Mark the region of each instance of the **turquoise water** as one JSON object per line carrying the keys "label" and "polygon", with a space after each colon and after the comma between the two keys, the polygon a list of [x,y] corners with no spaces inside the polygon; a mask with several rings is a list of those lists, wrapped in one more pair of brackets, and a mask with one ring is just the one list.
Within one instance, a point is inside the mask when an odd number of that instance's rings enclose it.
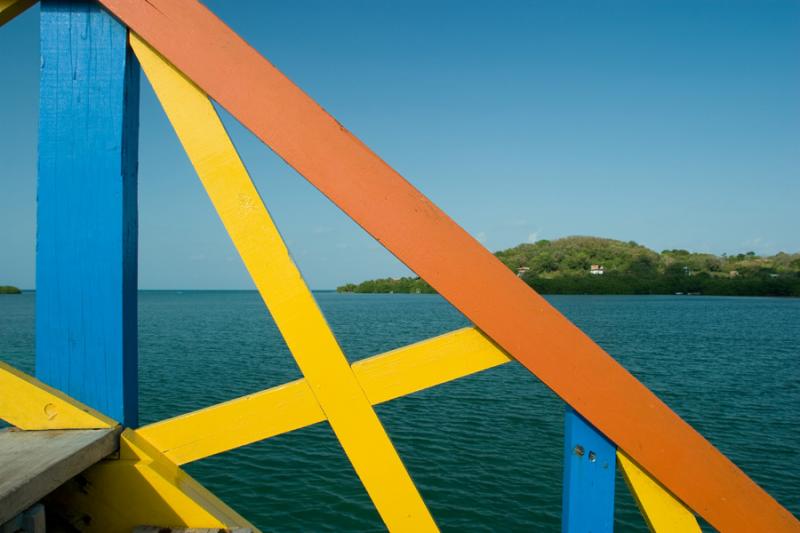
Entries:
{"label": "turquoise water", "polygon": [[[797,516],[800,512],[800,419],[800,299],[618,296],[555,296],[548,299],[591,336]],[[563,405],[541,382],[514,363],[378,406],[377,411],[441,529],[451,531],[558,530],[560,518]],[[256,292],[144,292],[140,294],[141,420],[145,424],[301,377]],[[327,424],[320,424],[186,466],[190,473],[262,529],[282,531],[318,530],[382,530],[381,522]],[[437,295],[347,295],[319,293],[315,295],[351,362],[466,325],[465,319]],[[0,297],[0,358],[28,372],[33,368],[33,294]],[[618,531],[646,531],[623,482],[618,482],[616,515]]]}

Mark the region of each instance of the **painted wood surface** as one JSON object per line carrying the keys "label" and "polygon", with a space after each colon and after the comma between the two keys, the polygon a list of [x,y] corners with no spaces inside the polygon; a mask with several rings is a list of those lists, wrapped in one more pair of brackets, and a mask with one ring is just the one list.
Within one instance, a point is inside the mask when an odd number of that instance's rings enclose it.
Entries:
{"label": "painted wood surface", "polygon": [[119,459],[103,461],[86,470],[79,478],[71,480],[53,493],[44,501],[49,513],[56,513],[70,524],[74,524],[82,533],[129,533],[136,527],[153,523],[176,527],[207,528],[244,528],[258,531],[255,527],[156,450],[134,430],[126,429],[120,437]]}
{"label": "painted wood surface", "polygon": [[[326,417],[305,380],[301,379],[260,392],[142,427],[137,431],[167,457],[178,464],[184,464],[323,421]],[[474,328],[466,328],[431,339],[356,362],[352,368],[359,383],[372,404],[377,404],[505,363],[511,359]]]}
{"label": "painted wood surface", "polygon": [[118,449],[118,439],[119,429],[72,430],[22,431],[8,428],[0,431],[0,524],[6,522],[25,510],[72,477],[85,470]]}
{"label": "painted wood surface", "polygon": [[437,529],[430,514],[344,355],[311,293],[304,281],[226,132],[212,104],[205,94],[132,34],[131,43],[186,152],[295,360],[355,470],[387,526],[394,530],[432,531]]}
{"label": "painted wood surface", "polygon": [[36,3],[36,0],[0,0],[0,26],[1,26],[8,22],[23,12]]}
{"label": "painted wood surface", "polygon": [[[135,527],[131,533],[220,533],[220,529],[216,527],[214,528],[182,527],[173,527],[151,526],[142,526],[138,527]],[[229,529],[225,529],[222,533],[253,533],[253,529],[242,527],[236,527]]]}
{"label": "painted wood surface", "polygon": [[509,362],[511,358],[481,332],[475,328],[465,328],[358,361],[352,365],[356,376],[372,403],[381,403]]}
{"label": "painted wood surface", "polygon": [[562,502],[562,532],[567,533],[612,533],[614,523],[614,508],[616,460],[616,447],[571,408],[567,408],[565,416],[563,497]]}
{"label": "painted wood surface", "polygon": [[640,468],[623,452],[617,452],[617,458],[624,478],[636,501],[639,508],[651,531],[658,533],[700,533],[701,529],[696,518],[690,510]]}
{"label": "painted wood surface", "polygon": [[20,429],[27,430],[112,428],[118,424],[114,420],[74,400],[63,393],[23,373],[0,361],[0,419]]}
{"label": "painted wood surface", "polygon": [[130,427],[137,424],[137,219],[138,65],[127,45],[127,29],[95,2],[83,0],[43,0],[41,6],[41,63],[36,281],[36,374],[39,379]]}
{"label": "painted wood surface", "polygon": [[99,0],[145,40],[416,273],[422,277],[496,343],[527,368],[688,505],[718,529],[734,531],[800,531],[800,522],[604,351],[524,283],[487,250],[201,4],[192,0]]}
{"label": "painted wood surface", "polygon": [[[52,423],[48,414],[57,413],[54,419],[60,424],[110,424],[114,427],[98,430],[75,429],[30,431],[8,430],[0,435],[0,513],[15,513],[57,488],[46,500],[49,510],[81,531],[126,532],[137,526],[150,522],[191,527],[229,528],[238,527],[253,529],[251,524],[211,494],[132,429],[126,430],[117,438],[122,428],[113,421],[53,389],[0,363],[0,418],[13,422],[23,421],[39,428]],[[118,458],[97,463],[113,451],[119,451]],[[106,435],[111,437],[109,448]]]}

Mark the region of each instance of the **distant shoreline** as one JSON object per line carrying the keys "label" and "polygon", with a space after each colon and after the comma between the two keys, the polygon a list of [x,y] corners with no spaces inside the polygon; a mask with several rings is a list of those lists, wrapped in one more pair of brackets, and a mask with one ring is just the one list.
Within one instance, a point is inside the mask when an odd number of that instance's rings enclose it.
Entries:
{"label": "distant shoreline", "polygon": [[[800,287],[796,286],[776,285],[740,285],[732,284],[722,287],[718,291],[702,290],[680,291],[660,291],[645,287],[639,288],[632,286],[627,290],[606,290],[602,287],[595,287],[590,290],[582,289],[583,280],[557,280],[569,285],[562,288],[551,284],[554,280],[542,280],[546,282],[540,285],[534,279],[532,284],[528,284],[541,295],[593,296],[678,296],[735,297],[744,297],[755,298],[759,297],[780,298],[800,298]],[[401,289],[396,290],[390,289],[377,290],[371,289],[353,290],[341,289],[336,291],[341,294],[387,294],[438,295],[437,291],[414,292]],[[577,281],[573,286],[572,281]]]}
{"label": "distant shoreline", "polygon": [[[707,253],[692,253],[685,250],[665,250],[659,253],[631,241],[625,242],[606,238],[575,236],[552,241],[542,240],[532,244],[528,243],[494,253],[496,257],[539,293],[557,295],[575,294],[596,295],[682,295],[800,297],[800,254],[779,253],[773,256],[761,257],[753,252],[719,256]],[[434,289],[421,278],[405,277],[377,279],[343,285],[337,288],[338,293],[435,293]]]}
{"label": "distant shoreline", "polygon": [[19,288],[12,286],[0,286],[0,294],[21,294],[22,292]]}
{"label": "distant shoreline", "polygon": [[[729,294],[685,293],[681,294],[669,293],[582,293],[578,292],[568,293],[548,293],[537,289],[538,293],[544,296],[643,296],[695,296],[730,298],[800,298],[800,296],[786,296],[762,294],[747,295]],[[167,294],[186,293],[253,293],[258,294],[257,289],[139,289],[136,293],[163,293]],[[334,289],[311,289],[312,293],[346,294],[353,295],[390,295],[439,296],[436,292],[417,293],[399,292],[370,292],[338,291]],[[36,289],[21,289],[21,294],[35,295]]]}

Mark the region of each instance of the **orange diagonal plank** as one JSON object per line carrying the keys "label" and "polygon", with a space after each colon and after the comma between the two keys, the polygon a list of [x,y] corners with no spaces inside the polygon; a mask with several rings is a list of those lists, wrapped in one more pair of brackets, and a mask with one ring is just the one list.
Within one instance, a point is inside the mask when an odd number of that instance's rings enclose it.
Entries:
{"label": "orange diagonal plank", "polygon": [[517,277],[451,219],[368,148],[207,9],[195,0],[100,0],[103,4],[277,153],[410,268],[429,283],[486,334],[557,393],[688,506],[721,531],[800,531],[800,523],[787,511],[614,360]]}

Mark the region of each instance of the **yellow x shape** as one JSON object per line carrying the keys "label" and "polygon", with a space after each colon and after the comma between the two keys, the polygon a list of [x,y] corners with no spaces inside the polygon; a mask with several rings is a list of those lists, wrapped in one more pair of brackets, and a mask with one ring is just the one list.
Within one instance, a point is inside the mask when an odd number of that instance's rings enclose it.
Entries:
{"label": "yellow x shape", "polygon": [[[305,378],[122,434],[119,460],[100,463],[85,473],[92,489],[62,489],[54,496],[65,508],[89,511],[95,519],[89,528],[98,531],[125,530],[144,523],[201,527],[253,527],[181,470],[180,465],[327,419],[386,524],[392,530],[434,530],[438,529],[371,405],[380,403],[508,362],[510,358],[476,328],[466,328],[361,361],[350,366],[302,278],[208,97],[133,33],[130,42],[215,207]],[[0,363],[0,416],[23,430],[110,427],[117,423],[64,395]],[[681,524],[680,530],[696,531],[696,521],[688,510],[622,454],[619,463],[652,529]]]}
{"label": "yellow x shape", "polygon": [[[393,530],[436,530],[436,526],[371,406],[373,405],[510,361],[509,356],[475,328],[468,328],[349,365],[293,261],[207,95],[136,35],[131,33],[131,45],[272,316],[306,378],[140,429],[140,433],[178,465],[318,422],[327,418],[387,526]],[[664,524],[690,526],[679,530],[698,531],[694,515],[631,461],[621,455],[620,464],[645,516],[654,529],[661,516],[669,517]],[[272,413],[266,421],[259,413]]]}

